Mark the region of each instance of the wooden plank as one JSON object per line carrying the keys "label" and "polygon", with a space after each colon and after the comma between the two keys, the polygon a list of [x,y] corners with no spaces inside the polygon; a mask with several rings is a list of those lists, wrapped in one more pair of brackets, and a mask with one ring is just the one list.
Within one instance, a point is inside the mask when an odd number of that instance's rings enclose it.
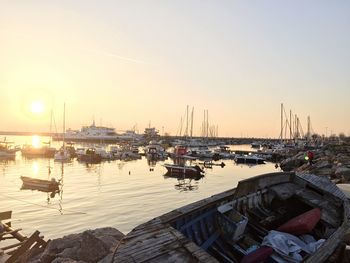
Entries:
{"label": "wooden plank", "polygon": [[26,242],[24,241],[17,243],[0,248],[3,250],[6,250],[11,249],[22,245]]}
{"label": "wooden plank", "polygon": [[39,238],[40,231],[35,231],[23,244],[23,245],[16,250],[7,261],[6,263],[13,263],[17,261],[22,255],[26,255],[25,254],[30,248]]}
{"label": "wooden plank", "polygon": [[11,235],[15,233],[17,233],[17,232],[22,230],[20,227],[19,229],[11,230],[13,231],[8,231],[1,233],[0,234],[0,239],[4,236],[10,234]]}
{"label": "wooden plank", "polygon": [[5,220],[11,219],[12,213],[12,211],[6,211],[4,212],[0,212],[0,221]]}
{"label": "wooden plank", "polygon": [[[27,239],[27,237],[22,235],[20,232],[16,232],[16,230],[12,235],[17,239],[20,241],[23,241]],[[14,229],[13,229],[7,224],[2,224],[6,231],[9,232],[14,231]]]}

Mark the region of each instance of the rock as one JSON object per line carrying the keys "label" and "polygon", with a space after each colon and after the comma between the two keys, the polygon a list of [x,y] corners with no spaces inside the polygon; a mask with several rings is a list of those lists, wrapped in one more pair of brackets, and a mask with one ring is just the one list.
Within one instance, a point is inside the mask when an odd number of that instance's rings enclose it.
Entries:
{"label": "rock", "polygon": [[92,263],[96,262],[106,256],[109,252],[109,247],[99,239],[94,236],[92,232],[93,231],[84,231],[82,235],[82,241],[77,251],[77,258],[75,259],[81,259],[89,263],[91,262]]}
{"label": "rock", "polygon": [[334,176],[334,171],[336,171],[332,168],[317,168],[310,171],[310,172],[316,175],[323,176],[327,176],[333,178]]}
{"label": "rock", "polygon": [[338,178],[342,178],[343,182],[349,182],[350,180],[350,168],[342,166],[342,167],[337,168],[335,172],[336,177]]}
{"label": "rock", "polygon": [[304,154],[305,153],[300,153],[302,154],[297,154],[297,155],[286,159],[280,163],[280,166],[283,171],[291,171],[299,167],[305,163]]}
{"label": "rock", "polygon": [[108,227],[105,228],[102,228],[94,230],[94,236],[99,239],[108,247],[113,249],[124,236],[125,235],[118,230],[114,228]]}
{"label": "rock", "polygon": [[69,258],[57,258],[50,263],[87,263],[84,261],[80,261],[82,260],[77,261]]}
{"label": "rock", "polygon": [[94,230],[88,230],[78,234],[73,234],[50,241],[44,252],[39,255],[30,261],[32,263],[36,262],[45,263],[90,263],[105,259],[114,249],[117,244],[124,236],[121,232],[113,228],[108,227]]}
{"label": "rock", "polygon": [[112,262],[112,258],[114,253],[112,252],[105,257],[99,261],[97,262],[100,263],[111,263]]}

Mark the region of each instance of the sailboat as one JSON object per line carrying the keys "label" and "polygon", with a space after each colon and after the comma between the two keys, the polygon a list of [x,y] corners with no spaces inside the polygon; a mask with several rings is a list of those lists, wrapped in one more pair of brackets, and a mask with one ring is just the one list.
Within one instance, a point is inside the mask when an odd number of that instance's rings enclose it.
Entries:
{"label": "sailboat", "polygon": [[55,153],[54,158],[55,161],[69,161],[71,159],[71,155],[68,149],[66,148],[65,143],[65,105],[64,103],[63,120],[63,142],[61,148]]}

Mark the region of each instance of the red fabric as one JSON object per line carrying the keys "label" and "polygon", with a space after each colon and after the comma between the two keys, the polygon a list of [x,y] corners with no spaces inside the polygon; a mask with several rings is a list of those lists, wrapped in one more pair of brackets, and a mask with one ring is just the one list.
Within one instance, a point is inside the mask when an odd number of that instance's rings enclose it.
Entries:
{"label": "red fabric", "polygon": [[313,152],[309,151],[308,154],[308,158],[311,159],[315,156],[314,155]]}
{"label": "red fabric", "polygon": [[296,235],[300,235],[308,233],[310,233],[316,225],[320,219],[321,217],[321,211],[319,208],[315,208],[294,218],[288,221],[276,229],[278,231],[284,232]]}
{"label": "red fabric", "polygon": [[241,262],[242,263],[255,263],[262,262],[268,258],[273,252],[273,250],[271,247],[263,246],[256,250],[244,256]]}

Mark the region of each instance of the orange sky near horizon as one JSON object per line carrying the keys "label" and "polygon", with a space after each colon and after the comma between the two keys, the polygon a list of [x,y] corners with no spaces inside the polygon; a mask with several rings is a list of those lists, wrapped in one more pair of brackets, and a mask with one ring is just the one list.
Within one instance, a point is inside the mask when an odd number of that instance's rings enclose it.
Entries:
{"label": "orange sky near horizon", "polygon": [[[50,124],[50,111],[53,110],[57,130],[62,131],[63,104],[66,103],[66,128],[80,129],[82,125],[90,125],[95,118],[96,123],[122,130],[130,129],[135,126],[141,133],[149,124],[172,135],[178,135],[181,117],[185,117],[186,104],[194,108],[194,135],[200,135],[204,109],[209,109],[209,123],[219,127],[219,136],[246,137],[278,137],[280,132],[280,104],[284,103],[288,115],[290,110],[299,116],[305,133],[307,116],[311,116],[313,130],[320,134],[330,133],[350,135],[350,102],[350,71],[350,36],[347,31],[350,26],[350,3],[337,2],[299,1],[291,3],[281,3],[277,1],[229,2],[222,3],[201,1],[157,2],[140,1],[134,2],[106,2],[65,1],[55,2],[27,1],[5,1],[0,11],[0,75],[1,131],[48,131]],[[40,104],[33,112],[32,105],[35,101]]]}

